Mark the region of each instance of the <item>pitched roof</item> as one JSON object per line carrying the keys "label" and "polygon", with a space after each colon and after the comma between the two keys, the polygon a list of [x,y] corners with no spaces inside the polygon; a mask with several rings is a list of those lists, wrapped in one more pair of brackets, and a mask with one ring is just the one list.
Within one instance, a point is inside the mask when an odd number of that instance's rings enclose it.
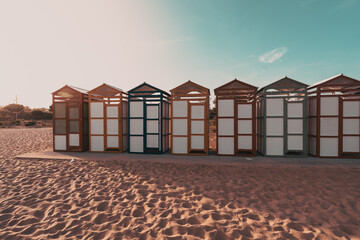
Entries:
{"label": "pitched roof", "polygon": [[316,88],[320,86],[332,86],[336,85],[337,86],[345,84],[360,84],[360,81],[346,76],[342,74],[338,74],[338,75],[332,77],[318,82],[308,87],[308,89],[311,89]]}
{"label": "pitched roof", "polygon": [[88,93],[95,94],[95,93],[98,94],[103,95],[102,92],[106,92],[105,96],[106,95],[111,95],[112,91],[114,94],[115,95],[122,92],[122,89],[112,86],[108,84],[103,83],[103,84],[89,91]]}
{"label": "pitched roof", "polygon": [[231,91],[232,92],[236,90],[244,90],[241,92],[256,91],[257,89],[258,88],[254,86],[238,80],[235,77],[235,79],[215,89],[214,90],[215,94],[221,92]]}
{"label": "pitched roof", "polygon": [[77,92],[81,94],[87,94],[88,90],[87,90],[73,86],[67,85],[65,85],[65,86],[52,93],[52,94],[56,94],[62,90],[67,88],[72,89],[72,90]]}
{"label": "pitched roof", "polygon": [[148,94],[152,92],[155,93],[157,92],[162,93],[166,95],[170,95],[168,93],[147,83],[145,82],[128,91],[129,94],[136,95],[144,95]]}
{"label": "pitched roof", "polygon": [[306,84],[295,80],[287,77],[286,75],[285,77],[266,86],[265,86],[258,91],[259,92],[263,91],[267,89],[274,89],[280,91],[296,91],[297,89],[304,88],[308,87],[308,85]]}
{"label": "pitched roof", "polygon": [[176,94],[176,92],[182,93],[184,94],[196,91],[200,93],[205,93],[209,95],[210,95],[210,91],[209,89],[204,87],[189,80],[189,81],[186,82],[169,91],[173,94]]}

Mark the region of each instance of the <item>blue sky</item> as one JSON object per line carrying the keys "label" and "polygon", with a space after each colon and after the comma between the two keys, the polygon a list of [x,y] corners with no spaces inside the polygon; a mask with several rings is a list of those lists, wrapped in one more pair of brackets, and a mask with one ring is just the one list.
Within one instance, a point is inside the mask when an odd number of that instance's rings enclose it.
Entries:
{"label": "blue sky", "polygon": [[354,0],[253,1],[227,0],[222,1],[196,0],[171,1],[167,0],[91,1],[49,1],[41,0],[0,1],[0,77],[1,81],[0,98],[0,106],[12,103],[18,94],[19,103],[33,107],[48,107],[51,103],[51,93],[66,84],[77,86],[90,90],[105,82],[127,91],[145,81],[164,90],[168,91],[186,81],[190,80],[209,88],[213,96],[213,89],[236,78],[256,86],[262,87],[286,75],[301,82],[311,84],[341,73],[360,80],[360,1]]}

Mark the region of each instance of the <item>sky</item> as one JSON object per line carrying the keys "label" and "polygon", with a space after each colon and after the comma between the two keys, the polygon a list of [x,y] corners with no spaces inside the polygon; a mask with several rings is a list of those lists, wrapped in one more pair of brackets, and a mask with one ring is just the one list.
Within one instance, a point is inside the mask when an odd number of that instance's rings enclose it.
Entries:
{"label": "sky", "polygon": [[51,93],[67,84],[90,90],[104,83],[115,86],[127,91],[145,82],[163,90],[168,91],[189,80],[209,88],[214,99],[213,89],[218,87],[236,78],[260,88],[286,76],[310,85],[341,73],[350,77],[360,80],[360,0],[354,0],[224,0],[220,1],[210,0],[104,0],[100,1],[86,0],[0,0],[0,107],[12,103],[18,98],[18,103],[33,108],[49,107],[51,103]]}

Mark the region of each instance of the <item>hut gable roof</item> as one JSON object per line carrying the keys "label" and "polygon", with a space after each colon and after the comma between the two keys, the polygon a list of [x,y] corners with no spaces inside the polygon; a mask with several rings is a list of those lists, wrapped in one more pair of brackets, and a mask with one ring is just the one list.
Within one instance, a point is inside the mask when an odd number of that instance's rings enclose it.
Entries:
{"label": "hut gable roof", "polygon": [[340,74],[335,76],[324,80],[316,83],[308,87],[308,89],[311,89],[319,87],[327,87],[331,88],[333,86],[338,86],[337,89],[342,87],[338,87],[342,85],[350,85],[348,84],[360,85],[360,81],[353,78],[348,77],[342,74]]}
{"label": "hut gable roof", "polygon": [[297,89],[306,88],[308,87],[308,85],[295,80],[287,77],[286,75],[285,77],[266,86],[262,88],[257,92],[259,92],[270,89],[274,89],[278,91],[288,91],[286,92],[296,91]]}
{"label": "hut gable roof", "polygon": [[187,94],[193,92],[202,93],[208,95],[210,94],[210,90],[209,89],[204,87],[189,80],[189,81],[186,82],[175,88],[169,91],[173,94]]}
{"label": "hut gable roof", "polygon": [[122,90],[119,88],[117,88],[108,84],[103,83],[103,84],[93,89],[88,92],[90,94],[96,94],[106,96],[114,96],[120,93],[122,93]]}
{"label": "hut gable roof", "polygon": [[81,94],[87,94],[88,90],[87,90],[80,88],[68,85],[65,85],[65,86],[52,93],[54,95],[61,95],[59,96],[64,95],[61,93],[70,92]]}
{"label": "hut gable roof", "polygon": [[240,81],[235,78],[235,79],[219,87],[214,90],[215,94],[224,93],[233,93],[234,91],[239,92],[237,91],[243,92],[247,92],[256,91],[257,89],[258,88],[254,86]]}
{"label": "hut gable roof", "polygon": [[130,94],[135,95],[141,95],[155,93],[161,93],[166,95],[170,95],[168,93],[147,83],[145,82],[127,92]]}

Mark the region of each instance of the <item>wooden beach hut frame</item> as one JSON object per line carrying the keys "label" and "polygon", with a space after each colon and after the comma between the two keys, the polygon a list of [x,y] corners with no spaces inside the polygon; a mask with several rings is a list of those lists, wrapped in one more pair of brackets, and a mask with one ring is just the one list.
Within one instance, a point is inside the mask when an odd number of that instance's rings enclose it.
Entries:
{"label": "wooden beach hut frame", "polygon": [[231,155],[252,156],[256,156],[256,97],[257,87],[251,85],[240,81],[236,79],[219,87],[214,90],[216,97],[216,129],[217,127],[216,135],[217,155]]}
{"label": "wooden beach hut frame", "polygon": [[88,97],[87,90],[67,85],[52,93],[53,121],[53,151],[66,151],[71,152],[84,151],[88,151],[89,145],[88,106]]}
{"label": "wooden beach hut frame", "polygon": [[89,102],[90,106],[89,111],[89,123],[90,145],[90,152],[122,152],[127,151],[128,146],[127,131],[127,121],[128,101],[127,94],[120,89],[104,83],[103,84],[88,92],[89,96]]}
{"label": "wooden beach hut frame", "polygon": [[318,157],[347,158],[360,158],[360,97],[359,93],[360,85],[360,81],[341,74],[325,80],[308,87],[309,103],[309,154]]}
{"label": "wooden beach hut frame", "polygon": [[169,116],[170,106],[170,95],[166,92],[144,82],[144,83],[128,91],[129,107],[128,105],[129,129],[129,153],[163,153],[169,150],[170,131],[169,128],[170,120]]}
{"label": "wooden beach hut frame", "polygon": [[185,155],[207,155],[209,147],[209,102],[210,90],[189,80],[183,84],[171,90],[171,104],[172,108],[171,111],[172,143],[171,152],[172,154]]}
{"label": "wooden beach hut frame", "polygon": [[289,78],[285,77],[260,89],[257,94],[257,151],[265,156],[284,156],[307,157],[307,85]]}

